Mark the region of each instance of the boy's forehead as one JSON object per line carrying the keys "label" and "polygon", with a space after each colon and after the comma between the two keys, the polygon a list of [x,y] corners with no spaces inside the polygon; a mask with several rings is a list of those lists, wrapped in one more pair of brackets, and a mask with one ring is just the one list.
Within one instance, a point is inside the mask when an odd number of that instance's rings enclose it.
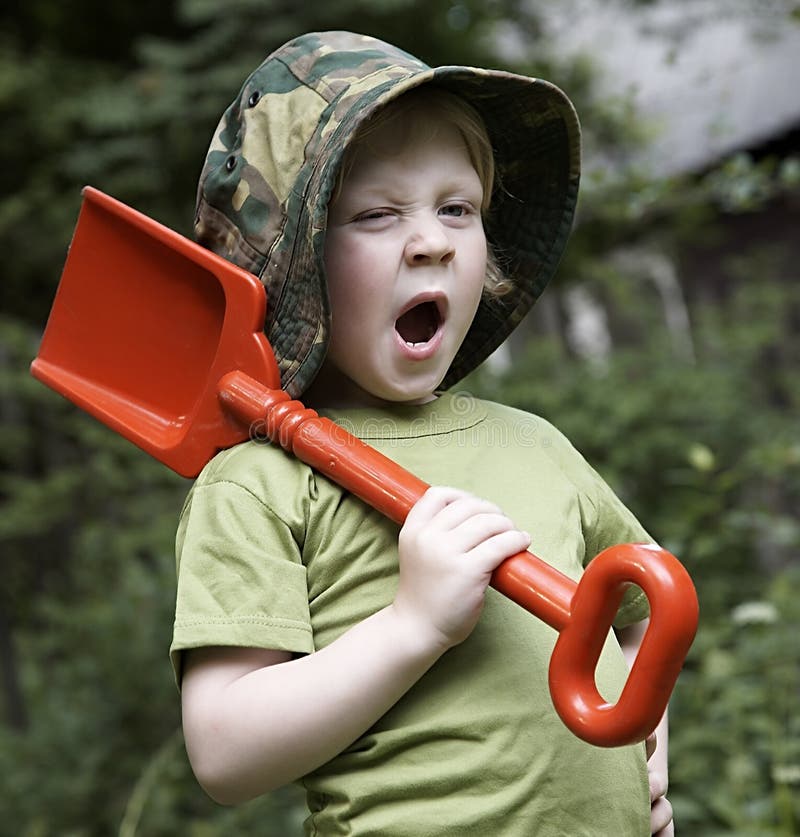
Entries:
{"label": "boy's forehead", "polygon": [[[441,193],[483,194],[482,183],[464,148],[463,154],[431,155],[421,160],[411,155],[403,155],[388,157],[369,156],[359,161],[344,177],[340,194],[367,197],[395,196],[398,200],[420,192],[420,186]],[[412,178],[422,172],[427,174],[427,180],[422,183]]]}
{"label": "boy's forehead", "polygon": [[404,115],[403,120],[390,120],[352,142],[348,150],[350,162],[344,177],[344,182],[359,174],[366,188],[370,177],[381,177],[385,179],[402,179],[404,173],[418,164],[421,158],[429,159],[438,158],[448,172],[458,171],[463,174],[471,174],[475,171],[466,142],[460,130],[449,120],[433,114],[423,115],[415,111]]}

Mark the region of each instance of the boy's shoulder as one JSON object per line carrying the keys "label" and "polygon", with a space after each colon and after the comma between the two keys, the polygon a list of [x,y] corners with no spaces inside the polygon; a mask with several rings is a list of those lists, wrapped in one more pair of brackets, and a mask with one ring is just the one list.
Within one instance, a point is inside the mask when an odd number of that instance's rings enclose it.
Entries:
{"label": "boy's shoulder", "polygon": [[530,433],[534,433],[543,449],[575,455],[577,452],[568,438],[558,428],[553,422],[535,412],[503,403],[484,399],[480,399],[480,403],[485,411],[487,421],[502,421],[519,427],[528,428]]}
{"label": "boy's shoulder", "polygon": [[493,422],[502,422],[506,430],[506,438],[510,437],[507,427],[511,427],[511,437],[518,441],[520,449],[527,449],[538,456],[544,457],[564,475],[581,493],[592,494],[597,490],[599,479],[594,469],[572,442],[553,422],[534,412],[493,401],[481,401],[486,413],[486,423],[491,428]]}
{"label": "boy's shoulder", "polygon": [[192,494],[206,490],[221,493],[226,491],[247,493],[263,504],[278,508],[299,493],[313,493],[315,487],[312,469],[277,445],[265,440],[250,440],[218,452],[206,465],[197,478],[192,488]]}

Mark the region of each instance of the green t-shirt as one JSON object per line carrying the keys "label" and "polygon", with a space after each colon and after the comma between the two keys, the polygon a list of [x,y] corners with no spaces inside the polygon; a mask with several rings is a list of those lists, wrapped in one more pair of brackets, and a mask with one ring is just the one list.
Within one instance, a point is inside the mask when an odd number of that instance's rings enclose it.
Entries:
{"label": "green t-shirt", "polygon": [[[598,749],[574,737],[555,714],[548,692],[547,670],[556,632],[490,587],[480,621],[468,640],[449,650],[401,700],[344,752],[303,779],[311,814],[306,823],[307,833],[424,837],[431,835],[526,837],[638,837],[649,834],[648,784],[643,746]],[[397,526],[275,446],[250,441],[220,454],[205,468],[187,499],[177,536],[178,586],[172,657],[179,678],[181,650],[209,645],[264,647],[304,654],[326,646],[349,628],[392,601],[397,581]],[[553,426],[526,413],[463,395],[446,394],[426,405],[329,413],[330,417],[429,483],[459,487],[495,502],[532,537],[531,551],[575,580],[591,557],[610,545],[651,539],[609,488]],[[597,686],[608,700],[616,700],[628,671],[618,645],[610,633],[597,671]],[[647,600],[637,588],[630,588],[615,622],[620,627],[648,616]]]}

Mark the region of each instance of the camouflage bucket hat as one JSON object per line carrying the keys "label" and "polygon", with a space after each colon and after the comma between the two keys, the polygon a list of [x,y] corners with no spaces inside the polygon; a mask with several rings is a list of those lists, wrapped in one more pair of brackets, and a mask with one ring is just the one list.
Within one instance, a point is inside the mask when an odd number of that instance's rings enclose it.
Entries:
{"label": "camouflage bucket hat", "polygon": [[211,144],[199,182],[194,234],[200,243],[261,278],[266,287],[269,308],[264,328],[279,364],[282,386],[293,397],[299,397],[315,377],[326,355],[330,318],[323,261],[327,208],[345,148],[357,130],[375,111],[414,87],[431,84],[462,96],[481,114],[494,149],[497,178],[503,188],[496,190],[485,223],[487,237],[513,289],[503,296],[484,295],[472,325],[441,386],[448,388],[477,366],[497,348],[531,308],[554,273],[568,237],[577,198],[580,162],[580,131],[575,111],[566,96],[550,83],[501,71],[454,66],[431,68],[404,51],[376,39],[346,32],[304,34],[277,49],[252,73],[222,117]]}

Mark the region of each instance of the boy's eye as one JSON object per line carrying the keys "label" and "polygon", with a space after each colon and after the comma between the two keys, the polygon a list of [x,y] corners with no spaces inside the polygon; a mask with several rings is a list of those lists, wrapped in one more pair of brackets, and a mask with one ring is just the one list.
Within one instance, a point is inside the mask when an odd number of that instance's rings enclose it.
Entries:
{"label": "boy's eye", "polygon": [[390,210],[381,208],[367,211],[356,216],[354,220],[357,222],[371,221],[383,219],[390,215]]}
{"label": "boy's eye", "polygon": [[469,211],[469,207],[461,203],[457,204],[448,204],[444,206],[439,210],[441,214],[451,217],[459,218],[467,215]]}

